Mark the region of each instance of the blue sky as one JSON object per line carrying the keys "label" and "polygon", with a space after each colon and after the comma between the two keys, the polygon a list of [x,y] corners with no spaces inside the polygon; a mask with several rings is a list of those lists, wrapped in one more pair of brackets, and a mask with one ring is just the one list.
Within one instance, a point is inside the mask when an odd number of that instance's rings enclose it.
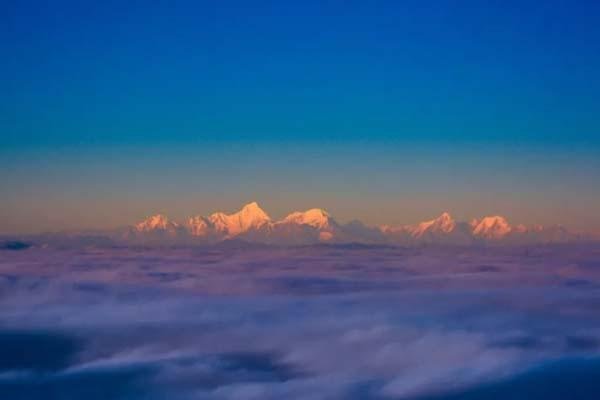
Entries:
{"label": "blue sky", "polygon": [[600,189],[596,183],[600,168],[600,25],[600,5],[595,1],[544,1],[395,2],[323,1],[116,2],[24,1],[5,3],[1,21],[2,89],[0,96],[0,192],[4,200],[0,215],[0,231],[33,231],[51,228],[104,227],[128,223],[149,213],[162,211],[177,218],[218,209],[233,210],[245,201],[258,200],[276,217],[294,209],[323,206],[343,220],[358,217],[369,223],[412,222],[449,210],[463,219],[495,212],[526,223],[563,223],[583,229],[600,228]]}

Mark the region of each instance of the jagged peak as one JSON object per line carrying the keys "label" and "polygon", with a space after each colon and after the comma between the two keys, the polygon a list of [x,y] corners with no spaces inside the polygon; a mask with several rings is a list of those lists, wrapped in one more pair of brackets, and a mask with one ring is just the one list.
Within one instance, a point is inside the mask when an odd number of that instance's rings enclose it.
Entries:
{"label": "jagged peak", "polygon": [[246,204],[242,208],[238,213],[244,215],[264,220],[271,220],[270,216],[262,209],[256,201]]}
{"label": "jagged peak", "polygon": [[432,220],[426,221],[419,224],[413,227],[412,232],[413,237],[420,237],[424,235],[429,232],[434,233],[443,233],[447,234],[452,232],[455,229],[456,223],[450,213],[444,212],[438,217]]}
{"label": "jagged peak", "polygon": [[235,217],[243,216],[246,217],[254,217],[260,219],[267,220],[271,220],[270,216],[261,208],[257,202],[252,202],[245,205],[237,212],[231,214],[227,214],[223,212],[215,212],[210,215],[209,219],[219,219]]}
{"label": "jagged peak", "polygon": [[486,216],[482,218],[482,222],[484,220],[492,220],[507,221],[506,217],[505,217],[501,215],[489,215],[491,216]]}
{"label": "jagged peak", "polygon": [[259,205],[256,201],[252,201],[252,202],[246,204],[240,209],[243,210],[247,209],[249,210],[258,209],[262,211],[261,207]]}
{"label": "jagged peak", "polygon": [[474,235],[492,239],[499,239],[511,233],[513,229],[506,218],[502,216],[498,215],[484,217],[480,220],[478,220],[476,224],[472,225]]}
{"label": "jagged peak", "polygon": [[253,229],[259,228],[263,226],[271,223],[271,219],[267,213],[261,209],[257,202],[252,202],[245,205],[237,212],[229,215],[222,212],[213,213],[208,219],[217,231],[224,233],[228,237],[233,237]]}
{"label": "jagged peak", "polygon": [[217,219],[221,219],[229,216],[223,212],[215,212],[211,214],[210,215],[208,218],[210,220]]}
{"label": "jagged peak", "polygon": [[169,220],[164,214],[157,214],[147,218],[143,221],[135,225],[135,229],[141,232],[144,231],[159,230],[163,230],[173,228],[177,228],[178,224],[174,222]]}
{"label": "jagged peak", "polygon": [[[274,222],[255,200],[246,204],[233,214],[217,212],[207,217],[199,215],[191,217],[181,226],[163,214],[155,214],[130,228],[140,233],[155,233],[174,235],[184,231],[194,236],[202,236],[218,240],[232,238],[242,234],[252,234],[252,238],[261,237],[272,237],[280,232],[302,232],[306,234],[311,232],[303,230],[288,229],[278,230],[279,224],[294,224],[313,228],[320,232],[328,232],[319,236],[319,240],[329,240],[333,238],[352,237],[357,223],[339,225],[328,212],[320,208],[312,208],[305,211],[297,211],[287,215],[284,219]],[[498,215],[491,215],[478,219],[473,219],[470,223],[456,222],[449,212],[443,212],[437,218],[414,225],[389,226],[383,225],[373,229],[391,237],[427,241],[446,240],[462,235],[489,240],[560,240],[570,234],[565,228],[560,226],[519,225],[511,226],[505,217]]]}
{"label": "jagged peak", "polygon": [[449,212],[443,212],[438,218],[434,220],[434,224],[435,224],[445,231],[451,231],[455,226],[456,222]]}
{"label": "jagged peak", "polygon": [[438,220],[453,220],[453,218],[450,213],[446,211],[447,212],[443,212],[437,219]]}
{"label": "jagged peak", "polygon": [[495,215],[493,216],[489,216],[485,217],[480,220],[479,220],[477,225],[482,227],[489,226],[500,225],[504,226],[505,225],[509,225],[508,220],[504,217],[499,215]]}
{"label": "jagged peak", "polygon": [[330,214],[326,211],[322,209],[317,208],[313,208],[302,212],[298,211],[292,213],[285,217],[282,222],[287,223],[292,223],[308,225],[315,227],[320,229],[329,227],[332,223],[332,218]]}

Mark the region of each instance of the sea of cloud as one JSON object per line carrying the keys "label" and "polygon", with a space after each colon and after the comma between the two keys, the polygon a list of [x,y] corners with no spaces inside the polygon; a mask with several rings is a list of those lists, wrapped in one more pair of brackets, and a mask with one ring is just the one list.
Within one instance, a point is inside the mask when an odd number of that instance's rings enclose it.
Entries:
{"label": "sea of cloud", "polygon": [[208,399],[381,399],[442,400],[525,399],[597,399],[600,392],[600,247],[587,245],[525,248],[412,248],[329,246],[296,248],[50,249],[35,248],[0,252],[0,399]]}

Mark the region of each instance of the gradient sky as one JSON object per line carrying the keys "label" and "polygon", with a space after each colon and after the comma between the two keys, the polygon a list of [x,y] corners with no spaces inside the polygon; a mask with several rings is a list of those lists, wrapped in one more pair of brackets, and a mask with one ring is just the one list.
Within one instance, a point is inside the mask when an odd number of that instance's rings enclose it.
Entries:
{"label": "gradient sky", "polygon": [[600,3],[596,1],[296,1],[97,1],[19,1],[4,1],[0,15],[0,140],[0,232],[10,233],[83,228],[106,228],[130,223],[160,211],[176,219],[220,210],[231,211],[255,199],[275,218],[297,209],[323,207],[343,222],[356,217],[368,223],[414,223],[448,210],[461,220],[488,214],[503,214],[516,223],[561,223],[580,229],[600,231]]}

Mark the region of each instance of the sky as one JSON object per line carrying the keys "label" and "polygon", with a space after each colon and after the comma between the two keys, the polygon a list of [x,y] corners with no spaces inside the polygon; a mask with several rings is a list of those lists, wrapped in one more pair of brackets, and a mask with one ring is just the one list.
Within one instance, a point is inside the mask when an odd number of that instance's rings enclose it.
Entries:
{"label": "sky", "polygon": [[600,3],[593,1],[370,1],[166,1],[138,2],[26,1],[4,1],[0,15],[0,179],[0,233],[111,227],[129,224],[159,211],[179,220],[191,215],[234,210],[255,199],[274,217],[313,207],[325,208],[342,222],[357,218],[369,224],[418,222],[449,211],[460,220],[500,213],[516,223],[564,224],[579,230],[600,231],[600,118]]}

